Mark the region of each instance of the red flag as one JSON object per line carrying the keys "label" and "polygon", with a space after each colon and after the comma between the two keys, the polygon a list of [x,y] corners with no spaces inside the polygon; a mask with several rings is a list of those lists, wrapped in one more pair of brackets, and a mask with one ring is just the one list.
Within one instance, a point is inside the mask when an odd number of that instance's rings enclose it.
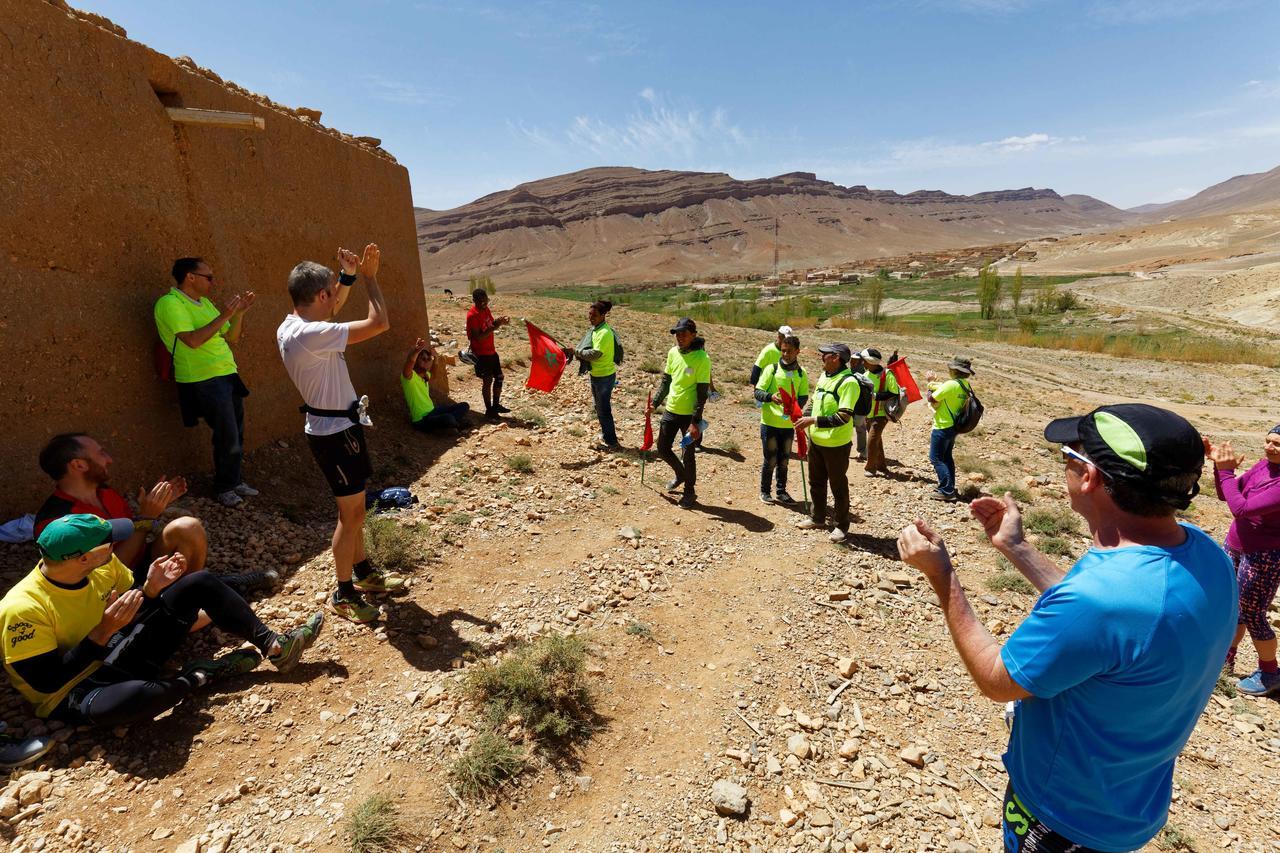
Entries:
{"label": "red flag", "polygon": [[920,401],[922,396],[917,384],[911,374],[905,358],[901,358],[888,364],[888,368],[894,375],[901,389],[906,391],[908,403]]}
{"label": "red flag", "polygon": [[527,388],[547,392],[551,392],[559,381],[567,362],[567,357],[556,341],[526,320],[526,325],[531,348],[530,374],[526,383]]}
{"label": "red flag", "polygon": [[[803,412],[796,399],[786,389],[779,389],[778,392],[782,399],[782,408],[785,415],[794,423],[803,417]],[[805,430],[795,430],[797,455],[799,459],[807,459],[807,438]]]}
{"label": "red flag", "polygon": [[646,451],[652,448],[654,443],[654,436],[651,416],[652,412],[652,391],[650,391],[648,397],[645,413],[645,424],[643,441],[640,451]]}

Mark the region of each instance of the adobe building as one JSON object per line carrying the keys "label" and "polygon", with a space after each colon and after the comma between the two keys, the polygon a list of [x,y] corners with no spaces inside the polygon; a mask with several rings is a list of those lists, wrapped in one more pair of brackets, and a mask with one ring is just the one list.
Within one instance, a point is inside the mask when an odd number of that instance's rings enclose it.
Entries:
{"label": "adobe building", "polygon": [[[352,137],[320,125],[318,111],[287,108],[219,78],[185,58],[173,59],[126,38],[123,30],[101,17],[46,0],[0,0],[0,86],[6,122],[0,140],[0,394],[0,521],[35,510],[50,488],[35,459],[49,436],[68,430],[87,431],[102,439],[114,457],[113,480],[121,489],[136,489],[144,475],[211,472],[209,429],[181,427],[174,386],[157,381],[152,360],[152,304],[170,285],[169,267],[178,256],[202,255],[214,266],[222,293],[251,289],[258,294],[234,354],[251,395],[246,402],[246,451],[280,438],[301,438],[300,398],[281,364],[274,340],[275,327],[292,308],[286,289],[287,274],[300,259],[332,264],[338,245],[358,251],[371,240],[382,248],[380,281],[388,300],[392,331],[353,350],[348,364],[357,391],[370,396],[374,420],[403,416],[396,376],[406,343],[428,331],[408,173],[370,137]],[[362,318],[368,304],[359,283],[339,319]]]}

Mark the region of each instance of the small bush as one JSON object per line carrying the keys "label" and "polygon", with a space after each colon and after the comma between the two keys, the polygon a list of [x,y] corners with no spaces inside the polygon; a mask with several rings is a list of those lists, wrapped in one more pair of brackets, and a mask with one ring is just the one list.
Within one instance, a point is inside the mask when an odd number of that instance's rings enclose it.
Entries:
{"label": "small bush", "polygon": [[1037,589],[1025,577],[1015,570],[1007,570],[991,576],[985,580],[985,587],[994,592],[1014,592],[1026,595],[1034,595]]}
{"label": "small bush", "polygon": [[372,853],[394,849],[407,839],[407,834],[401,826],[397,807],[393,799],[385,794],[374,794],[358,805],[348,818],[346,832],[349,849],[354,853]]}
{"label": "small bush", "polygon": [[532,458],[527,454],[520,453],[511,455],[507,460],[507,464],[510,469],[518,473],[526,474],[531,473],[534,469]]}
{"label": "small bush", "polygon": [[731,454],[739,454],[741,449],[739,443],[731,437],[727,437],[719,443],[719,448],[725,452]]}
{"label": "small bush", "polygon": [[1024,526],[1029,531],[1046,536],[1053,536],[1065,533],[1073,533],[1078,531],[1078,518],[1071,510],[1064,508],[1039,508],[1028,511],[1024,517]]}
{"label": "small bush", "polygon": [[1074,555],[1072,547],[1068,541],[1062,538],[1050,536],[1042,538],[1039,543],[1039,549],[1046,554],[1069,557],[1073,557]]}
{"label": "small bush", "polygon": [[991,491],[994,496],[1002,498],[1006,492],[1012,495],[1015,500],[1024,503],[1029,503],[1033,499],[1031,494],[1023,487],[1015,484],[997,484],[990,487]]}
{"label": "small bush", "polygon": [[367,516],[364,528],[365,549],[371,563],[380,568],[395,570],[408,570],[416,567],[422,556],[421,549],[415,535],[415,528],[403,526],[394,519],[371,514]]}
{"label": "small bush", "polygon": [[537,428],[544,428],[547,424],[547,420],[544,414],[540,411],[531,407],[525,407],[514,413],[516,418],[522,422]]}
{"label": "small bush", "polygon": [[483,732],[475,738],[462,756],[457,759],[450,771],[450,776],[457,784],[463,797],[475,799],[490,793],[507,780],[519,775],[526,767],[526,761],[522,753],[503,737],[491,732]]}
{"label": "small bush", "polygon": [[486,717],[494,727],[502,726],[513,715],[518,716],[527,730],[543,742],[567,742],[586,735],[595,729],[594,695],[585,675],[586,642],[578,636],[547,635],[520,647],[496,664],[486,664],[473,671],[467,681],[468,696],[482,705]]}
{"label": "small bush", "polygon": [[1157,847],[1175,853],[1197,853],[1198,849],[1191,837],[1174,824],[1168,823],[1161,831],[1156,840]]}
{"label": "small bush", "polygon": [[639,369],[641,372],[649,374],[659,374],[663,372],[665,366],[652,356],[646,356],[641,362]]}
{"label": "small bush", "polygon": [[469,525],[473,519],[473,514],[466,512],[455,512],[448,517],[448,521],[453,524],[460,527]]}
{"label": "small bush", "polygon": [[647,625],[638,621],[632,621],[626,626],[625,631],[626,634],[648,640],[653,639],[653,633],[651,628]]}
{"label": "small bush", "polygon": [[1214,691],[1229,698],[1236,698],[1239,693],[1236,680],[1233,675],[1223,672],[1219,677]]}

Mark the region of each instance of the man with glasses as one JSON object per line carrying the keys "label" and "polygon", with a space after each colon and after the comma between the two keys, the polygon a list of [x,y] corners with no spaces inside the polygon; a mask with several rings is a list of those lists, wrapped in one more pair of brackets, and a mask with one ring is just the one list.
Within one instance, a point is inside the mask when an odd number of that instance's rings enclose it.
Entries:
{"label": "man with glasses", "polygon": [[904,529],[897,545],[902,559],[922,571],[933,586],[957,650],[982,694],[998,702],[1019,701],[1004,762],[1010,776],[1003,809],[1005,851],[1132,851],[1144,846],[1164,825],[1171,799],[1174,764],[1212,693],[1238,618],[1232,562],[1208,535],[1176,518],[1196,496],[1204,460],[1203,439],[1191,424],[1172,412],[1141,404],[1103,406],[1085,416],[1053,420],[1043,432],[1047,441],[1061,445],[1070,507],[1087,522],[1093,545],[1066,573],[1025,539],[1020,512],[1011,496],[978,498],[969,507],[993,545],[1042,593],[1031,612],[1002,648],[971,609],[942,537],[922,519]]}
{"label": "man with glasses", "polygon": [[244,429],[243,399],[249,393],[239,376],[230,345],[239,341],[244,315],[257,298],[252,291],[231,294],[220,311],[209,298],[217,279],[210,265],[198,257],[182,257],[174,262],[171,273],[176,283],[154,306],[154,318],[160,341],[171,356],[184,426],[193,427],[203,418],[213,432],[214,486],[218,501],[230,508],[259,493],[241,479]]}

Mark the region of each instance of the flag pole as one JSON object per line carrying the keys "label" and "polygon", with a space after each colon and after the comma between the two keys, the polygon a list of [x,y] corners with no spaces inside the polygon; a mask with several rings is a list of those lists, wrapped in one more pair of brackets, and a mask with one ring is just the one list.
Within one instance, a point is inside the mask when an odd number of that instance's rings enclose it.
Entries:
{"label": "flag pole", "polygon": [[804,498],[804,503],[806,514],[810,513],[809,499],[807,491],[807,477],[805,471],[805,461],[802,457],[799,461],[800,463],[800,468],[802,484],[802,491]]}

